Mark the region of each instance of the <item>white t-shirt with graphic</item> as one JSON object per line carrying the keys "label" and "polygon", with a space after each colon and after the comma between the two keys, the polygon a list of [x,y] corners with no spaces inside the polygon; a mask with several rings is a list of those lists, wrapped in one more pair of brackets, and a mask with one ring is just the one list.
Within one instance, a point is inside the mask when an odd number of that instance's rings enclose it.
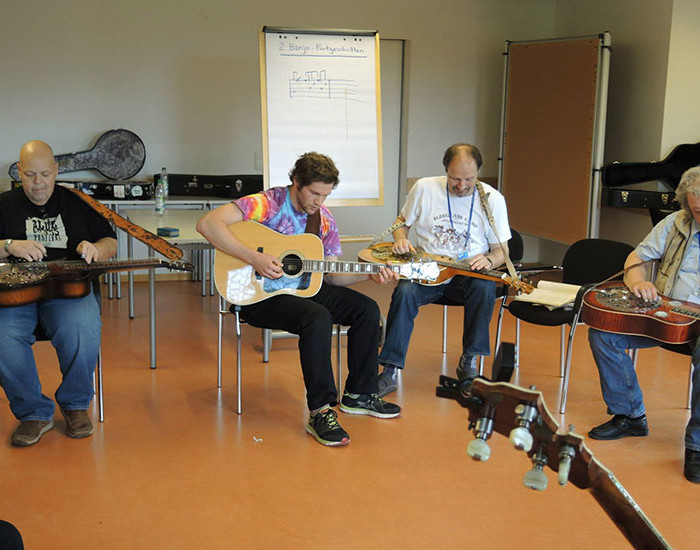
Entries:
{"label": "white t-shirt with graphic", "polygon": [[[499,242],[507,242],[511,237],[505,200],[502,194],[491,186],[482,182],[498,233],[498,239],[494,234],[484,210],[477,190],[465,197],[456,197],[447,193],[446,176],[420,178],[409,193],[401,212],[411,230],[409,238],[414,246],[422,249],[429,253],[443,255],[462,260],[487,252]],[[471,229],[468,228],[471,211]]]}

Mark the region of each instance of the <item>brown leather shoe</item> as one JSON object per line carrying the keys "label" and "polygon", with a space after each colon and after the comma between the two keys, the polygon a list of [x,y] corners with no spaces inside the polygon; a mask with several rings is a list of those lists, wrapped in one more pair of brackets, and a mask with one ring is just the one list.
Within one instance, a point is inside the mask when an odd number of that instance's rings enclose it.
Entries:
{"label": "brown leather shoe", "polygon": [[66,421],[66,433],[69,437],[76,438],[84,438],[90,436],[93,432],[93,426],[86,410],[65,410],[61,407],[61,412]]}
{"label": "brown leather shoe", "polygon": [[12,434],[10,442],[12,446],[31,446],[39,441],[44,433],[50,430],[54,425],[53,419],[48,421],[32,420],[28,420],[20,421],[19,425]]}

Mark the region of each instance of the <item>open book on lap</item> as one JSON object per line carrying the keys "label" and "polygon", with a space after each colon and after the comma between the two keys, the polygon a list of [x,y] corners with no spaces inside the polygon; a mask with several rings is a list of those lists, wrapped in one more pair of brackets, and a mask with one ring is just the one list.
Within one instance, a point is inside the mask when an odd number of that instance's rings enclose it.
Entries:
{"label": "open book on lap", "polygon": [[514,297],[515,300],[544,305],[551,309],[564,306],[573,303],[580,288],[580,285],[569,284],[542,280],[537,283],[537,287],[529,294],[521,294]]}

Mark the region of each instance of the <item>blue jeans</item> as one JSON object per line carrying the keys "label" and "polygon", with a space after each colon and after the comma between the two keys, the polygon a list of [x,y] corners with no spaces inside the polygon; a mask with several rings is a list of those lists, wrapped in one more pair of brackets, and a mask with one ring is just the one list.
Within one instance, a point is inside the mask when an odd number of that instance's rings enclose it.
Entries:
{"label": "blue jeans", "polygon": [[[659,346],[659,342],[650,338],[639,336],[631,336],[600,331],[590,328],[588,338],[599,373],[602,393],[607,406],[608,414],[635,417],[645,414],[642,391],[640,387],[632,359],[626,354],[625,350],[649,348]],[[700,350],[699,341],[694,344],[692,359],[693,369],[692,379],[691,416],[685,432],[685,448],[700,452]]]}
{"label": "blue jeans", "polygon": [[92,291],[88,296],[76,299],[50,299],[22,306],[0,308],[0,382],[10,403],[13,414],[20,420],[36,420],[47,421],[52,419],[55,407],[53,401],[43,394],[32,349],[36,338],[34,332],[39,322],[56,350],[62,377],[62,381],[55,393],[56,402],[65,410],[86,410],[94,394],[92,378],[100,346],[101,324],[99,305]]}
{"label": "blue jeans", "polygon": [[405,280],[399,282],[393,293],[387,319],[386,341],[379,356],[379,364],[399,368],[404,368],[409,343],[414,326],[414,320],[418,313],[419,307],[445,297],[458,301],[464,301],[462,353],[472,355],[490,355],[489,325],[493,313],[496,286],[495,282],[482,279],[459,276],[455,276],[448,284],[428,286]]}

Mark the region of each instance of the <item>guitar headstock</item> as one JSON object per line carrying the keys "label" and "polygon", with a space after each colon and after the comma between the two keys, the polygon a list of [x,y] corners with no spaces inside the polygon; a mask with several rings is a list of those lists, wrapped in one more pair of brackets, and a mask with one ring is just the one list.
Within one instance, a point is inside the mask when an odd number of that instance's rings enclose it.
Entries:
{"label": "guitar headstock", "polygon": [[523,483],[527,487],[538,490],[543,490],[549,485],[544,470],[546,466],[558,473],[558,483],[563,486],[569,481],[579,488],[588,488],[591,483],[589,468],[592,457],[581,436],[573,432],[571,427],[566,431],[561,431],[558,424],[546,406],[541,392],[502,382],[493,383],[481,378],[461,382],[442,375],[437,390],[437,396],[455,399],[469,411],[470,426],[477,438],[469,443],[467,452],[474,460],[485,461],[491,456],[487,441],[494,432],[508,437],[515,449],[524,451],[532,461],[534,467],[524,475]]}
{"label": "guitar headstock", "polygon": [[557,472],[559,485],[564,485],[569,481],[578,488],[588,489],[599,504],[634,548],[665,549],[671,548],[634,500],[610,471],[595,459],[580,435],[574,433],[571,425],[567,431],[562,431],[545,404],[542,393],[533,388],[527,389],[504,382],[493,383],[481,378],[461,382],[445,376],[440,376],[440,384],[436,389],[437,396],[454,399],[469,411],[469,427],[477,437],[467,446],[467,453],[476,461],[487,461],[491,452],[487,441],[494,432],[506,436],[517,450],[525,451],[534,466],[524,475],[523,483],[526,487],[537,490],[545,490],[549,482],[544,470],[548,467]]}
{"label": "guitar headstock", "polygon": [[422,261],[413,263],[397,264],[393,265],[401,277],[412,280],[434,281],[440,276],[440,269],[437,263],[433,261]]}
{"label": "guitar headstock", "polygon": [[194,266],[190,263],[183,260],[172,261],[166,260],[161,260],[161,264],[162,266],[172,270],[185,271],[194,271]]}
{"label": "guitar headstock", "polygon": [[506,284],[520,292],[527,294],[533,293],[535,287],[531,284],[521,279],[506,276],[502,278]]}

